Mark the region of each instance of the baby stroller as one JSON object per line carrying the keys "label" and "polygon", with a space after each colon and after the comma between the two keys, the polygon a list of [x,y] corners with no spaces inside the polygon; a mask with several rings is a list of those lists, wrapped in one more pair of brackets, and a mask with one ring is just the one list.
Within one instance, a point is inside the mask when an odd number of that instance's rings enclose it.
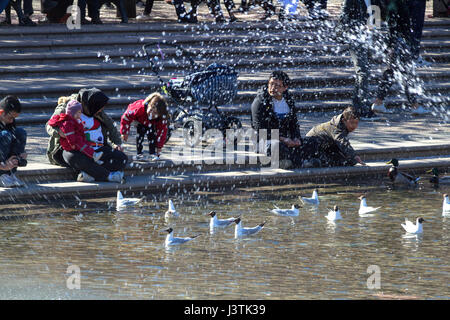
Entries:
{"label": "baby stroller", "polygon": [[[153,50],[153,55],[149,51],[149,47],[153,44],[144,44],[143,49],[149,63],[152,71],[157,77],[160,83],[163,93],[169,96],[175,105],[169,107],[170,121],[168,136],[169,137],[172,130],[183,128],[183,138],[187,146],[193,147],[203,140],[206,131],[210,129],[217,129],[221,131],[224,138],[226,138],[226,129],[233,129],[237,130],[243,127],[238,117],[228,116],[219,111],[218,106],[230,103],[236,95],[237,91],[237,81],[238,73],[231,67],[214,63],[203,69],[192,60],[189,53],[177,45],[175,45],[177,56],[185,55],[189,60],[191,66],[195,72],[183,77],[173,77],[167,83],[162,80],[158,72],[163,69],[155,64],[159,59],[158,55],[164,60],[164,54],[158,44],[157,51]],[[233,144],[238,142],[238,134],[235,132]],[[202,124],[201,129],[195,126],[200,122]]]}

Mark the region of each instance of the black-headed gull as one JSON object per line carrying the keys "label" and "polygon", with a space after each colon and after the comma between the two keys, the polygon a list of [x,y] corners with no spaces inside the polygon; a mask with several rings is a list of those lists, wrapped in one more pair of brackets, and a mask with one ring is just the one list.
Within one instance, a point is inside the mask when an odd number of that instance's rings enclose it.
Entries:
{"label": "black-headed gull", "polygon": [[319,205],[319,198],[317,189],[314,189],[312,195],[312,197],[308,198],[300,196],[300,200],[305,204],[315,205]]}
{"label": "black-headed gull", "polygon": [[297,204],[293,204],[295,205],[292,205],[291,209],[281,209],[275,206],[275,209],[273,209],[270,211],[278,216],[293,217],[300,215],[299,214],[299,210],[300,206]]}
{"label": "black-headed gull", "polygon": [[169,232],[168,233],[167,237],[166,235],[165,246],[177,245],[182,244],[194,239],[200,235],[196,235],[191,237],[183,237],[185,238],[178,237],[174,237],[173,234],[173,227],[172,229],[171,227],[163,231]]}
{"label": "black-headed gull", "polygon": [[382,207],[376,207],[367,206],[366,199],[367,198],[363,195],[358,198],[361,200],[360,205],[359,212],[358,210],[359,215],[364,215],[373,212],[377,210]]}
{"label": "black-headed gull", "polygon": [[444,194],[443,197],[444,198],[443,203],[443,210],[442,215],[445,216],[450,215],[450,200],[448,194]]}
{"label": "black-headed gull", "polygon": [[172,200],[169,199],[169,205],[168,209],[165,213],[165,218],[176,217],[180,216],[179,215],[179,214],[176,210],[172,201]]}
{"label": "black-headed gull", "polygon": [[126,207],[133,206],[139,203],[144,199],[142,198],[124,198],[121,192],[119,190],[117,191],[116,208],[118,210]]}
{"label": "black-headed gull", "polygon": [[207,215],[211,216],[210,223],[210,229],[212,230],[216,227],[221,228],[226,227],[232,224],[236,219],[237,218],[233,217],[225,219],[218,219],[217,215],[215,211],[212,211]]}
{"label": "black-headed gull", "polygon": [[333,209],[328,211],[328,215],[324,217],[326,217],[329,221],[335,221],[341,219],[342,219],[340,212],[340,211],[337,205],[335,205]]}
{"label": "black-headed gull", "polygon": [[422,222],[426,221],[422,218],[420,217],[416,219],[416,224],[413,223],[406,218],[405,219],[405,223],[401,225],[407,233],[414,234],[418,234],[423,232],[422,223]]}
{"label": "black-headed gull", "polygon": [[237,218],[234,222],[236,223],[235,230],[235,236],[236,240],[237,238],[249,236],[257,233],[262,230],[265,224],[265,222],[262,223],[257,226],[252,228],[248,228],[242,227],[242,225],[241,218]]}

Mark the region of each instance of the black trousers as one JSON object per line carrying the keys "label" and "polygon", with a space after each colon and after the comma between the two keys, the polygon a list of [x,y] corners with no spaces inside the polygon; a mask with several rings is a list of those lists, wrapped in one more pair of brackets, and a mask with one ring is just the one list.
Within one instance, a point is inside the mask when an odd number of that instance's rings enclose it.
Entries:
{"label": "black trousers", "polygon": [[305,154],[305,159],[307,160],[315,158],[320,160],[322,167],[349,166],[353,166],[357,162],[353,159],[349,160],[340,150],[336,144],[330,141],[326,141],[316,136],[311,137],[305,137],[303,145],[306,151]]}
{"label": "black trousers", "polygon": [[123,171],[128,161],[128,158],[126,154],[120,151],[113,149],[109,146],[103,146],[95,151],[104,153],[100,159],[104,163],[101,165],[97,164],[93,159],[78,151],[68,151],[64,150],[62,154],[64,161],[72,168],[78,171],[83,171],[95,178],[96,181],[108,181],[108,177],[111,172],[118,171]]}
{"label": "black trousers", "polygon": [[141,124],[138,124],[137,127],[136,146],[137,150],[137,154],[142,154],[143,147],[143,143],[145,139],[145,137],[147,137],[149,145],[149,154],[156,154],[157,152],[157,145],[156,140],[157,138],[156,133],[156,129],[151,126],[147,127]]}

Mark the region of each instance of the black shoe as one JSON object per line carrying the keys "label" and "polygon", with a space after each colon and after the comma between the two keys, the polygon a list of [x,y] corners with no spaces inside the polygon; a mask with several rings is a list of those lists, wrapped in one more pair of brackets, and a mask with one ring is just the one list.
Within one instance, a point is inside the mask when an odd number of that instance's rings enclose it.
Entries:
{"label": "black shoe", "polygon": [[100,25],[104,23],[99,19],[101,18],[95,18],[94,20],[94,18],[91,20],[92,24],[95,24]]}
{"label": "black shoe", "polygon": [[230,18],[229,22],[232,23],[233,22],[237,22],[238,20],[235,15],[231,15]]}
{"label": "black shoe", "polygon": [[183,17],[179,17],[178,20],[179,23],[197,23],[198,21],[196,16],[192,16],[192,17],[188,15],[187,15]]}
{"label": "black shoe", "polygon": [[92,22],[86,19],[81,19],[81,25],[88,25],[92,24]]}
{"label": "black shoe", "polygon": [[273,16],[275,13],[271,11],[266,11],[262,17],[259,19],[262,21],[264,21]]}
{"label": "black shoe", "polygon": [[19,20],[19,25],[24,26],[34,26],[38,25],[29,18],[30,17],[23,17],[23,19]]}
{"label": "black shoe", "polygon": [[27,166],[27,160],[18,156],[17,155],[18,165],[19,167],[23,167]]}
{"label": "black shoe", "polygon": [[224,19],[223,15],[216,17],[215,22],[218,23],[225,23],[227,22],[225,18]]}

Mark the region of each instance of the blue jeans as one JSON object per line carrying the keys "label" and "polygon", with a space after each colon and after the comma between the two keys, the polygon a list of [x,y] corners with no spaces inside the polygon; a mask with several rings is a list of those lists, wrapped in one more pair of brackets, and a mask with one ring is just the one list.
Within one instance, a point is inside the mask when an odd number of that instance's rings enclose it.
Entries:
{"label": "blue jeans", "polygon": [[[15,155],[19,155],[25,152],[25,148],[27,136],[27,134],[25,130],[21,128],[17,128],[12,131],[6,130],[0,131],[0,162],[4,162],[12,156]],[[0,175],[2,174],[9,173],[9,171],[0,170]],[[11,172],[15,172],[18,168],[14,168]]]}
{"label": "blue jeans", "polygon": [[408,8],[411,20],[412,34],[412,54],[414,61],[419,57],[420,49],[420,45],[424,23],[426,4],[426,0],[409,0],[407,3]]}

